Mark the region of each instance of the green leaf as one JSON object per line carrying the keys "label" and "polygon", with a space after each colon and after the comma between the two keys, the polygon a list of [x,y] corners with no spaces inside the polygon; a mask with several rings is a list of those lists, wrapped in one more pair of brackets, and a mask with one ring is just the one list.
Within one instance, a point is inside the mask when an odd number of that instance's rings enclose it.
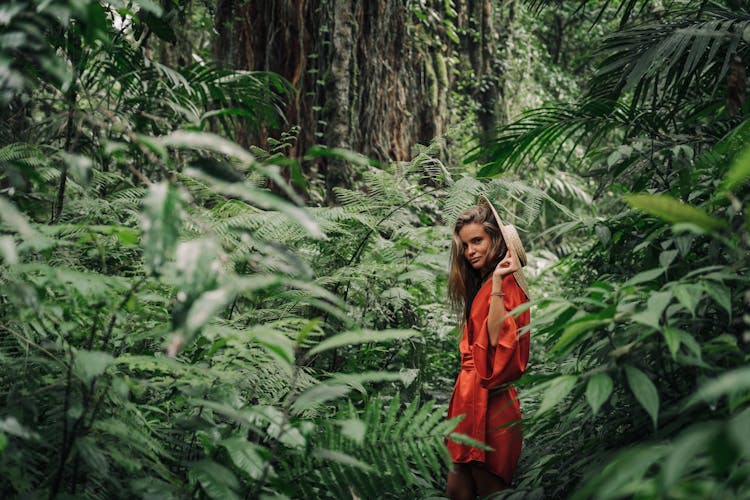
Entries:
{"label": "green leaf", "polygon": [[650,295],[647,301],[647,306],[645,310],[633,315],[632,320],[645,325],[650,326],[659,330],[661,317],[665,308],[673,298],[673,295],[671,291],[665,291],[663,292],[657,292]]}
{"label": "green leaf", "polygon": [[96,377],[104,373],[108,367],[114,363],[114,358],[110,354],[99,351],[91,351],[81,350],[77,352],[75,359],[74,368],[76,373],[84,382],[88,383]]}
{"label": "green leaf", "polygon": [[702,424],[682,433],[671,447],[671,451],[664,461],[660,474],[661,487],[668,493],[680,477],[685,473],[688,466],[695,460],[696,456],[706,451],[716,435],[717,427],[715,424]]}
{"label": "green leaf", "polygon": [[461,433],[453,432],[449,434],[448,439],[457,443],[473,447],[487,451],[493,451],[494,449],[486,444],[471,437]]}
{"label": "green leaf", "polygon": [[358,444],[362,444],[366,435],[367,425],[361,420],[357,418],[352,418],[334,422],[341,427],[341,434],[351,439]]}
{"label": "green leaf", "polygon": [[657,425],[659,407],[659,398],[657,389],[653,383],[646,374],[639,369],[630,365],[626,365],[625,368],[627,381],[633,393],[638,401],[651,417],[655,429]]}
{"label": "green leaf", "polygon": [[203,293],[194,301],[189,310],[184,325],[185,332],[188,338],[203,327],[212,317],[225,308],[228,303],[232,300],[234,293],[230,290],[224,288],[220,288]]}
{"label": "green leaf", "polygon": [[10,236],[4,235],[6,236],[0,236],[0,254],[3,258],[3,262],[7,265],[14,265],[18,264],[19,260],[14,238]]}
{"label": "green leaf", "polygon": [[7,416],[2,420],[0,420],[0,432],[9,435],[29,440],[36,440],[40,439],[39,434],[26,428],[13,416]]}
{"label": "green leaf", "polygon": [[666,326],[660,330],[668,347],[668,348],[673,359],[676,359],[676,355],[680,346],[682,337],[686,333],[674,327]]}
{"label": "green leaf", "polygon": [[704,289],[731,317],[732,313],[731,292],[729,288],[725,285],[711,281],[705,280],[702,283]]}
{"label": "green leaf", "polygon": [[694,318],[695,316],[695,311],[698,304],[703,296],[704,288],[698,285],[690,284],[677,284],[672,290],[675,296],[683,307],[689,311]]}
{"label": "green leaf", "polygon": [[642,482],[644,476],[654,463],[661,459],[665,454],[668,448],[662,445],[644,446],[640,445],[621,452],[612,460],[597,474],[579,489],[571,499],[580,500],[591,498],[600,499],[607,499],[622,498],[628,485]]}
{"label": "green leaf", "polygon": [[541,415],[552,408],[558,405],[572,390],[575,387],[578,377],[574,375],[562,375],[550,381],[545,384],[546,389],[543,396],[539,409],[537,411],[536,416]]}
{"label": "green leaf", "polygon": [[[252,154],[234,142],[212,133],[177,130],[165,136],[147,139],[153,142],[156,149],[162,149],[170,147],[194,150],[205,150],[236,158],[245,167],[251,167],[275,182],[278,187],[284,190],[285,195],[295,203],[302,205],[303,201],[297,193],[289,186],[287,182],[280,174],[278,166],[274,165],[264,165],[258,162]],[[191,171],[190,175],[201,172],[196,169],[186,169]],[[252,203],[252,199],[247,201]]]}
{"label": "green leaf", "polygon": [[238,490],[240,486],[239,482],[234,474],[227,468],[209,459],[205,459],[197,462],[190,466],[189,475],[191,482],[197,482],[208,497],[218,500],[226,499],[229,500],[239,500],[236,490]]}
{"label": "green leaf", "polygon": [[583,318],[572,323],[566,328],[555,345],[550,351],[551,355],[556,353],[561,356],[565,356],[573,348],[579,343],[589,336],[582,336],[585,333],[593,330],[600,326],[610,323],[612,320],[592,319],[586,319],[592,317],[592,315],[588,315]]}
{"label": "green leaf", "polygon": [[287,335],[283,333],[263,325],[259,325],[252,328],[247,332],[250,338],[265,348],[274,359],[276,359],[280,366],[286,369],[289,374],[291,374],[295,360],[294,345]]}
{"label": "green leaf", "polygon": [[141,224],[143,236],[141,241],[144,249],[144,262],[149,273],[158,274],[165,262],[171,259],[177,242],[181,221],[181,204],[177,190],[170,184],[164,182],[151,185],[144,199],[142,220]]}
{"label": "green leaf", "polygon": [[102,6],[97,2],[89,2],[86,6],[86,14],[84,26],[85,28],[83,35],[87,44],[93,44],[97,39],[106,40],[108,24],[107,16]]}
{"label": "green leaf", "polygon": [[374,469],[368,464],[358,459],[340,451],[320,448],[316,448],[312,453],[314,457],[328,461],[355,468],[367,473],[371,473]]}
{"label": "green leaf", "polygon": [[623,286],[630,286],[652,281],[661,276],[664,272],[664,268],[657,268],[641,272],[637,274],[633,277],[624,283],[623,282]]}
{"label": "green leaf", "polygon": [[88,157],[81,155],[71,154],[64,152],[59,152],[60,156],[67,165],[72,179],[81,186],[88,186],[92,180],[93,174],[93,161]]}
{"label": "green leaf", "polygon": [[613,388],[613,383],[611,377],[603,373],[593,375],[589,380],[586,391],[586,397],[594,415],[596,415],[601,407],[609,398]]}
{"label": "green leaf", "polygon": [[309,388],[302,393],[293,404],[294,410],[298,413],[315,408],[346,395],[353,389],[357,390],[364,394],[367,393],[365,385],[384,381],[402,381],[402,375],[398,373],[383,371],[373,371],[369,372],[348,374],[344,373],[337,374],[325,381],[317,384]]}
{"label": "green leaf", "polygon": [[371,159],[366,156],[351,150],[335,148],[330,148],[323,146],[314,146],[307,150],[306,156],[310,158],[332,158],[342,160],[357,166],[363,167],[372,165],[377,166],[377,162]]}
{"label": "green leaf", "polygon": [[421,334],[414,330],[384,330],[380,331],[374,330],[363,330],[351,331],[338,334],[321,342],[308,352],[308,357],[318,353],[344,346],[361,344],[371,342],[383,342],[407,339]]}
{"label": "green leaf", "polygon": [[[266,449],[243,438],[229,438],[221,440],[217,443],[226,449],[232,461],[236,467],[244,472],[250,477],[255,480],[261,479],[268,462],[267,457],[268,453]],[[270,477],[275,476],[272,467],[270,470]]]}
{"label": "green leaf", "polygon": [[730,167],[723,184],[724,190],[731,190],[745,182],[750,175],[750,147],[746,147],[735,159]]}
{"label": "green leaf", "polygon": [[179,303],[190,305],[205,291],[214,289],[220,272],[222,268],[219,258],[219,247],[213,239],[206,238],[182,242],[177,246],[175,267],[177,272],[176,278],[178,289],[177,299]]}
{"label": "green leaf", "polygon": [[14,204],[9,201],[4,197],[0,195],[0,218],[3,222],[5,226],[18,233],[28,245],[35,249],[42,249],[47,248],[53,245],[53,241],[43,236],[32,227],[26,216],[17,209]]}
{"label": "green leaf", "polygon": [[677,250],[666,250],[661,252],[659,256],[659,262],[661,267],[665,268],[669,267],[676,257],[680,251]]}
{"label": "green leaf", "polygon": [[225,195],[240,198],[252,205],[267,210],[277,211],[287,216],[289,221],[305,229],[311,237],[324,238],[325,236],[307,208],[299,207],[268,191],[243,183],[228,183],[208,176],[200,170],[188,167],[184,172],[192,177],[206,181],[215,190]]}
{"label": "green leaf", "polygon": [[690,399],[685,405],[686,409],[702,401],[711,402],[717,400],[723,396],[742,391],[746,391],[750,390],[750,366],[746,366],[726,372],[719,376],[703,384],[700,388]]}
{"label": "green leaf", "polygon": [[693,224],[707,231],[712,231],[727,227],[727,222],[707,214],[701,209],[691,205],[686,204],[668,195],[632,194],[624,196],[629,205],[634,208],[658,217],[668,222],[675,223],[688,223]]}
{"label": "green leaf", "polygon": [[351,391],[351,387],[346,384],[333,384],[324,382],[316,385],[302,393],[295,401],[293,405],[294,412],[298,414],[308,410],[317,408],[331,401],[347,395]]}
{"label": "green leaf", "polygon": [[145,10],[138,13],[138,17],[144,22],[155,35],[165,41],[175,43],[177,39],[175,32],[169,23],[164,19],[153,14],[147,10]]}
{"label": "green leaf", "polygon": [[133,3],[138,6],[143,10],[151,13],[158,17],[162,17],[163,10],[161,6],[157,3],[151,0],[135,0]]}
{"label": "green leaf", "polygon": [[750,428],[750,408],[746,408],[741,412],[732,418],[729,423],[729,433],[732,439],[738,446],[745,458],[750,457],[750,432],[746,431]]}
{"label": "green leaf", "polygon": [[97,441],[90,436],[86,436],[75,440],[75,446],[78,452],[87,464],[93,470],[95,470],[103,475],[107,475],[109,472],[109,462],[105,453],[102,449],[97,446]]}
{"label": "green leaf", "polygon": [[133,245],[138,244],[140,237],[138,230],[127,228],[119,228],[113,232],[117,236],[118,241],[124,245]]}

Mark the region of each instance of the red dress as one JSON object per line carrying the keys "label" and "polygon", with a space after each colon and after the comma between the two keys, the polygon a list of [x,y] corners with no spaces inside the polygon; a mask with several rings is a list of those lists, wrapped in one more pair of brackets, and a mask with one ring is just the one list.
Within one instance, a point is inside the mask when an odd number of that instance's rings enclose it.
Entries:
{"label": "red dress", "polygon": [[[530,315],[528,309],[516,317],[508,317],[502,322],[498,345],[494,348],[490,346],[487,324],[492,286],[491,278],[480,289],[475,296],[459,347],[461,355],[461,369],[456,382],[448,411],[448,419],[461,414],[465,415],[454,431],[467,435],[492,447],[495,451],[487,451],[448,440],[447,445],[454,463],[465,463],[473,461],[483,462],[488,470],[501,477],[507,484],[511,484],[521,450],[522,438],[520,426],[521,413],[516,390],[509,383],[519,378],[526,368],[529,354],[529,334],[525,333],[519,338],[518,331],[529,323]],[[511,311],[528,300],[511,273],[503,278],[504,303],[506,311]]]}

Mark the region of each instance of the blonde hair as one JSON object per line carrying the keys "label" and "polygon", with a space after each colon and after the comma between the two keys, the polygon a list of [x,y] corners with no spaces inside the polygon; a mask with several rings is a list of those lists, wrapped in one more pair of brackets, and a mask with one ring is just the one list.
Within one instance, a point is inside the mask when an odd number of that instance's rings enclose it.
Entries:
{"label": "blonde hair", "polygon": [[451,249],[450,270],[448,284],[448,290],[451,306],[455,313],[464,321],[468,320],[472,302],[482,283],[482,271],[473,269],[464,255],[464,245],[460,238],[459,233],[464,226],[474,223],[480,223],[491,239],[489,254],[489,269],[493,269],[506,253],[507,248],[496,219],[492,211],[487,203],[483,202],[462,212],[458,217],[454,226]]}

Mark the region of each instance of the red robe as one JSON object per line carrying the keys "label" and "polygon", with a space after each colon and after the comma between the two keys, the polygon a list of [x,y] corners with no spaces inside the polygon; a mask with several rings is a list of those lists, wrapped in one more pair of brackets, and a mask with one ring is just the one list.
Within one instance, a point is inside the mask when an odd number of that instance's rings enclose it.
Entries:
{"label": "red robe", "polygon": [[[487,324],[492,287],[492,278],[480,288],[475,296],[459,347],[461,355],[461,367],[448,410],[448,418],[464,414],[464,419],[455,427],[455,432],[465,434],[492,447],[495,451],[487,451],[448,440],[447,445],[454,463],[464,463],[474,461],[483,462],[488,470],[501,477],[507,484],[511,484],[521,450],[522,438],[520,424],[521,414],[516,389],[509,383],[519,378],[526,368],[529,355],[529,336],[527,332],[519,337],[518,331],[529,324],[530,316],[528,309],[515,317],[509,316],[502,322],[498,345],[494,348],[490,346]],[[512,274],[503,277],[504,306],[507,312],[511,311],[528,300]]]}

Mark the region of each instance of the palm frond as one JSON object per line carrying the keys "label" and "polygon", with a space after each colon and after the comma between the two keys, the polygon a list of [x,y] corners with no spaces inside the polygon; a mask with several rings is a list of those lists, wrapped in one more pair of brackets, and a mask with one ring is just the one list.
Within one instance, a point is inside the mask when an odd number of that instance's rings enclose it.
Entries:
{"label": "palm frond", "polygon": [[[592,96],[616,99],[632,90],[633,103],[639,105],[647,103],[652,98],[658,99],[658,104],[670,101],[677,106],[695,87],[704,95],[715,96],[720,86],[725,80],[733,57],[743,57],[747,52],[747,44],[743,42],[743,34],[750,24],[750,15],[721,10],[707,10],[708,19],[692,18],[675,22],[645,25],[617,32],[606,39],[602,52],[606,56],[592,82]],[[711,89],[708,95],[702,89]]]}
{"label": "palm frond", "polygon": [[468,155],[465,161],[470,162],[480,161],[485,163],[478,175],[486,177],[497,175],[526,161],[533,163],[540,161],[543,156],[551,161],[566,148],[569,155],[579,146],[586,150],[593,148],[612,131],[630,127],[633,121],[630,108],[612,100],[604,99],[589,99],[577,104],[548,106],[526,112],[516,121],[499,129],[495,136],[483,142]]}

